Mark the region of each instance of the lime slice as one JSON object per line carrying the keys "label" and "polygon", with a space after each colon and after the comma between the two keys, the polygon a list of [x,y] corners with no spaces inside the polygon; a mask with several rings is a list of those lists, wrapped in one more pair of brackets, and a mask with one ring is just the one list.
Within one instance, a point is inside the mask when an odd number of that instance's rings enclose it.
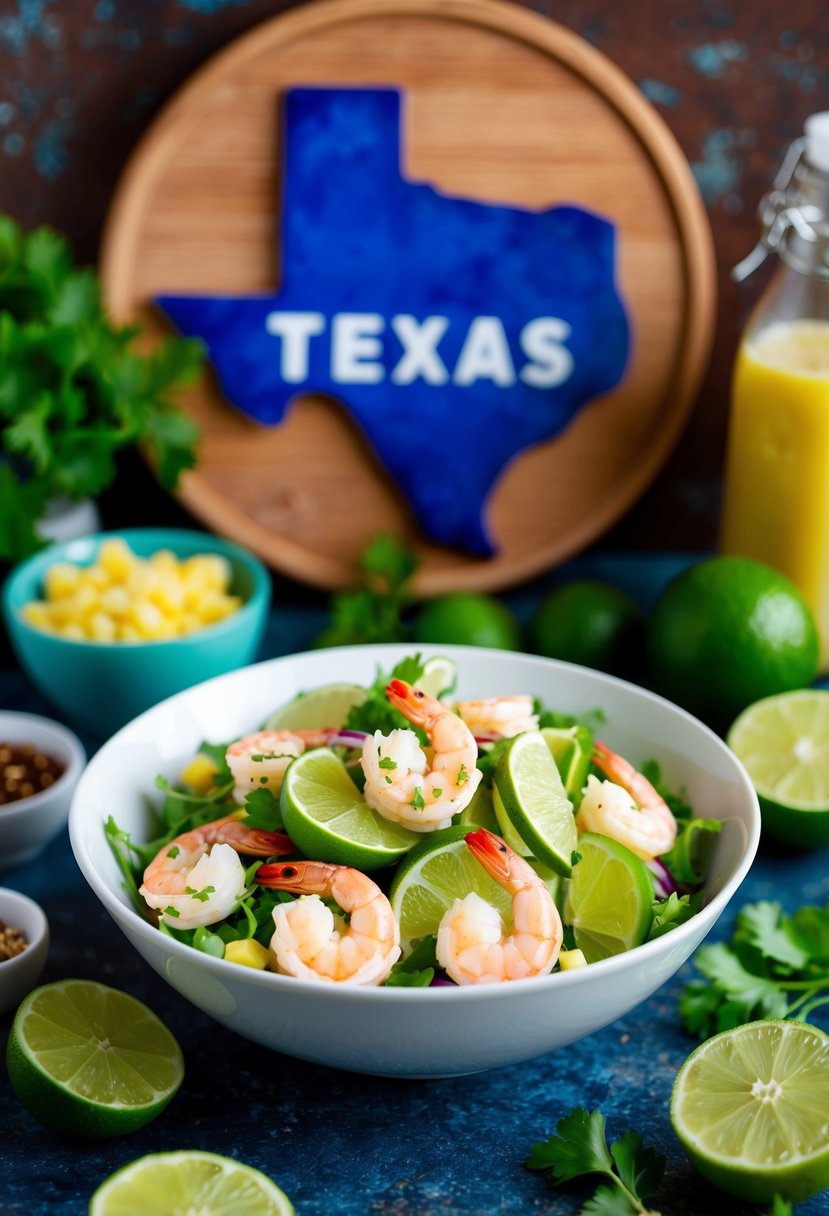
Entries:
{"label": "lime slice", "polygon": [[312,730],[343,727],[351,709],[363,703],[367,696],[366,690],[358,685],[343,683],[333,683],[316,688],[300,694],[273,712],[264,722],[264,729]]}
{"label": "lime slice", "polygon": [[580,803],[582,792],[587,780],[593,746],[593,733],[586,727],[577,725],[567,728],[542,727],[541,733],[551,752],[559,770],[567,797],[576,805]]}
{"label": "lime slice", "polygon": [[572,854],[577,845],[577,832],[572,806],[565,791],[560,774],[546,741],[540,731],[527,731],[510,740],[498,763],[495,776],[495,786],[512,827],[524,845],[524,851],[564,876],[570,875]]}
{"label": "lime slice", "polygon": [[97,982],[82,980],[63,980],[36,988],[20,1004],[12,1026],[7,1049],[8,1076],[21,1103],[37,1119],[54,1131],[89,1137],[110,1137],[130,1132],[145,1125],[165,1108],[180,1086],[184,1073],[183,1057],[177,1041],[153,1012],[133,997]]}
{"label": "lime slice", "polygon": [[94,1193],[90,1202],[89,1216],[134,1216],[138,1213],[160,1216],[178,1216],[182,1213],[197,1213],[201,1216],[293,1216],[294,1209],[284,1192],[262,1173],[241,1162],[208,1152],[182,1150],[143,1156],[123,1167],[108,1177]]}
{"label": "lime slice", "polygon": [[748,707],[736,720],[728,733],[727,742],[746,768],[759,796],[764,826],[770,834],[788,843],[801,846],[829,844],[829,690],[805,689],[765,698]]}
{"label": "lime slice", "polygon": [[670,1112],[673,1129],[694,1166],[715,1185],[751,1203],[770,1204],[776,1194],[796,1203],[829,1186],[829,1037],[817,1027],[794,1021],[755,1021],[715,1035],[692,1052],[679,1071],[673,1087]]}
{"label": "lime slice", "polygon": [[461,899],[473,891],[497,909],[505,918],[510,916],[512,897],[489,876],[468,848],[465,838],[471,828],[466,825],[454,825],[431,833],[414,848],[399,866],[392,883],[389,898],[400,927],[402,941],[406,944],[430,935],[436,935],[442,917],[456,899]]}
{"label": "lime slice", "polygon": [[308,858],[349,866],[368,872],[394,863],[420,840],[421,836],[384,819],[368,806],[339,758],[330,749],[316,749],[306,752],[290,764],[285,776],[280,795],[280,807],[285,830],[303,854]]}
{"label": "lime slice", "polygon": [[597,834],[585,833],[579,839],[577,847],[580,859],[574,867],[566,898],[564,920],[573,927],[576,945],[590,963],[627,951],[643,942],[652,924],[653,882],[645,863],[622,845],[608,837]]}
{"label": "lime slice", "polygon": [[424,661],[422,672],[417,682],[419,688],[430,695],[438,698],[453,691],[455,687],[457,675],[457,666],[453,660],[443,656],[433,656]]}

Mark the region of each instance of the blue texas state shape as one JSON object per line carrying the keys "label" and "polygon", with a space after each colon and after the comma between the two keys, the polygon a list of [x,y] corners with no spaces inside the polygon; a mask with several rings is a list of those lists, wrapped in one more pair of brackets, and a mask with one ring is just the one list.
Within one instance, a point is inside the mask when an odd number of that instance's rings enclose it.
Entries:
{"label": "blue texas state shape", "polygon": [[[614,387],[625,369],[629,344],[626,316],[614,284],[615,231],[608,221],[572,205],[536,212],[443,196],[429,185],[404,180],[400,167],[400,93],[394,89],[297,88],[285,94],[281,289],[269,296],[243,297],[161,295],[157,300],[182,333],[203,338],[226,397],[237,408],[264,425],[279,425],[291,400],[303,392],[323,392],[338,399],[358,423],[378,457],[406,497],[423,532],[434,541],[485,557],[493,552],[485,521],[485,501],[503,469],[521,449],[555,437],[590,399]],[[485,139],[486,113],[481,113],[481,138]]]}

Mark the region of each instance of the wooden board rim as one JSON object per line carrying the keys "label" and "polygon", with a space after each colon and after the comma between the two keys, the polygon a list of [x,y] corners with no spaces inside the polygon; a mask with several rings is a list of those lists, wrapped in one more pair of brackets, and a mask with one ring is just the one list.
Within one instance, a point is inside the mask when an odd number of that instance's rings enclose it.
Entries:
{"label": "wooden board rim", "polygon": [[[688,163],[667,125],[621,69],[577,34],[551,20],[503,0],[313,0],[308,5],[273,16],[215,54],[182,84],[149,128],[131,156],[116,189],[103,235],[100,268],[108,304],[117,320],[128,320],[131,303],[117,288],[130,280],[119,271],[129,257],[129,235],[148,200],[159,162],[164,163],[167,140],[175,135],[182,117],[197,109],[201,95],[210,93],[225,74],[266,49],[272,51],[324,27],[372,17],[417,16],[478,26],[519,40],[568,67],[602,94],[625,122],[654,165],[673,214],[683,253],[685,338],[664,396],[667,413],[634,471],[587,511],[578,525],[531,552],[461,565],[420,569],[414,582],[419,595],[432,595],[455,589],[498,590],[534,576],[579,551],[612,526],[648,487],[679,441],[707,365],[713,339],[716,305],[715,254],[706,212]],[[304,547],[268,529],[222,498],[196,469],[185,474],[177,497],[211,528],[248,547],[275,568],[299,580],[324,588],[342,587],[354,581],[355,567]]]}

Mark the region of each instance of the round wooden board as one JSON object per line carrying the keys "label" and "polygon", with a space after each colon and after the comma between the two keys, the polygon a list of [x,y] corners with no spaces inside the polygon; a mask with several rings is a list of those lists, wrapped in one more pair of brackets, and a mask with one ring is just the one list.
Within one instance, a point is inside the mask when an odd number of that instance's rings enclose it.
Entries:
{"label": "round wooden board", "polygon": [[[589,544],[623,514],[654,478],[678,439],[706,365],[715,316],[714,258],[707,219],[687,163],[664,123],[619,69],[579,37],[538,15],[499,0],[320,0],[271,20],[225,49],[187,83],[158,117],[132,158],[117,191],[105,233],[101,275],[109,307],[117,320],[141,322],[151,339],[165,328],[150,299],[163,291],[250,295],[274,290],[278,265],[280,95],[292,85],[394,85],[406,91],[408,117],[402,172],[410,180],[430,182],[446,194],[540,210],[562,202],[576,203],[613,221],[618,229],[618,284],[633,326],[630,368],[617,390],[588,405],[562,435],[516,456],[489,497],[487,516],[498,554],[484,561],[430,544],[418,534],[405,502],[344,410],[328,398],[298,396],[281,426],[263,429],[231,408],[208,375],[182,399],[205,433],[199,466],[183,478],[180,500],[209,527],[251,548],[276,569],[319,587],[336,588],[354,582],[359,554],[378,531],[398,532],[421,558],[416,588],[424,596],[458,588],[496,590],[543,571]],[[423,454],[433,458],[440,437],[423,435]]]}

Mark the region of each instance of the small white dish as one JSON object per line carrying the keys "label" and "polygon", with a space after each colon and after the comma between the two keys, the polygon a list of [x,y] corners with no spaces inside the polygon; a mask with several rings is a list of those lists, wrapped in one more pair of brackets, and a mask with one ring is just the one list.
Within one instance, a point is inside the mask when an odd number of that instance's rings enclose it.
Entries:
{"label": "small white dish", "polygon": [[46,917],[39,905],[25,895],[7,888],[0,888],[0,920],[5,926],[18,929],[29,943],[21,953],[0,963],[0,1014],[16,1007],[20,1002],[37,984],[45,963],[49,946],[49,929]]}
{"label": "small white dish", "polygon": [[97,752],[78,785],[70,814],[70,838],[77,862],[93,890],[138,952],[177,991],[228,1028],[263,1045],[306,1060],[360,1072],[399,1077],[436,1077],[470,1073],[521,1061],[568,1045],[603,1027],[641,1003],[674,974],[712,928],[747,873],[759,842],[760,818],[756,794],[742,765],[714,732],[686,712],[654,694],[599,672],[533,656],[465,647],[418,647],[423,655],[445,654],[457,662],[459,698],[526,693],[539,697],[546,706],[577,715],[604,710],[603,740],[636,763],[655,757],[669,786],[683,790],[699,816],[724,819],[724,830],[715,838],[702,911],[673,931],[624,954],[573,971],[501,984],[449,988],[355,987],[296,979],[210,957],[158,931],[133,909],[103,830],[109,814],[138,841],[151,839],[153,786],[159,772],[174,782],[203,740],[226,742],[257,728],[268,714],[300,692],[333,681],[372,684],[378,667],[388,672],[411,648],[384,645],[344,647],[277,659],[215,678],[166,700],[128,724]]}
{"label": "small white dish", "polygon": [[62,764],[64,771],[50,787],[29,797],[0,806],[0,870],[28,862],[47,845],[66,823],[73,794],[86,762],[86,753],[78,737],[65,726],[49,718],[18,711],[0,711],[0,743],[22,744],[30,743]]}

